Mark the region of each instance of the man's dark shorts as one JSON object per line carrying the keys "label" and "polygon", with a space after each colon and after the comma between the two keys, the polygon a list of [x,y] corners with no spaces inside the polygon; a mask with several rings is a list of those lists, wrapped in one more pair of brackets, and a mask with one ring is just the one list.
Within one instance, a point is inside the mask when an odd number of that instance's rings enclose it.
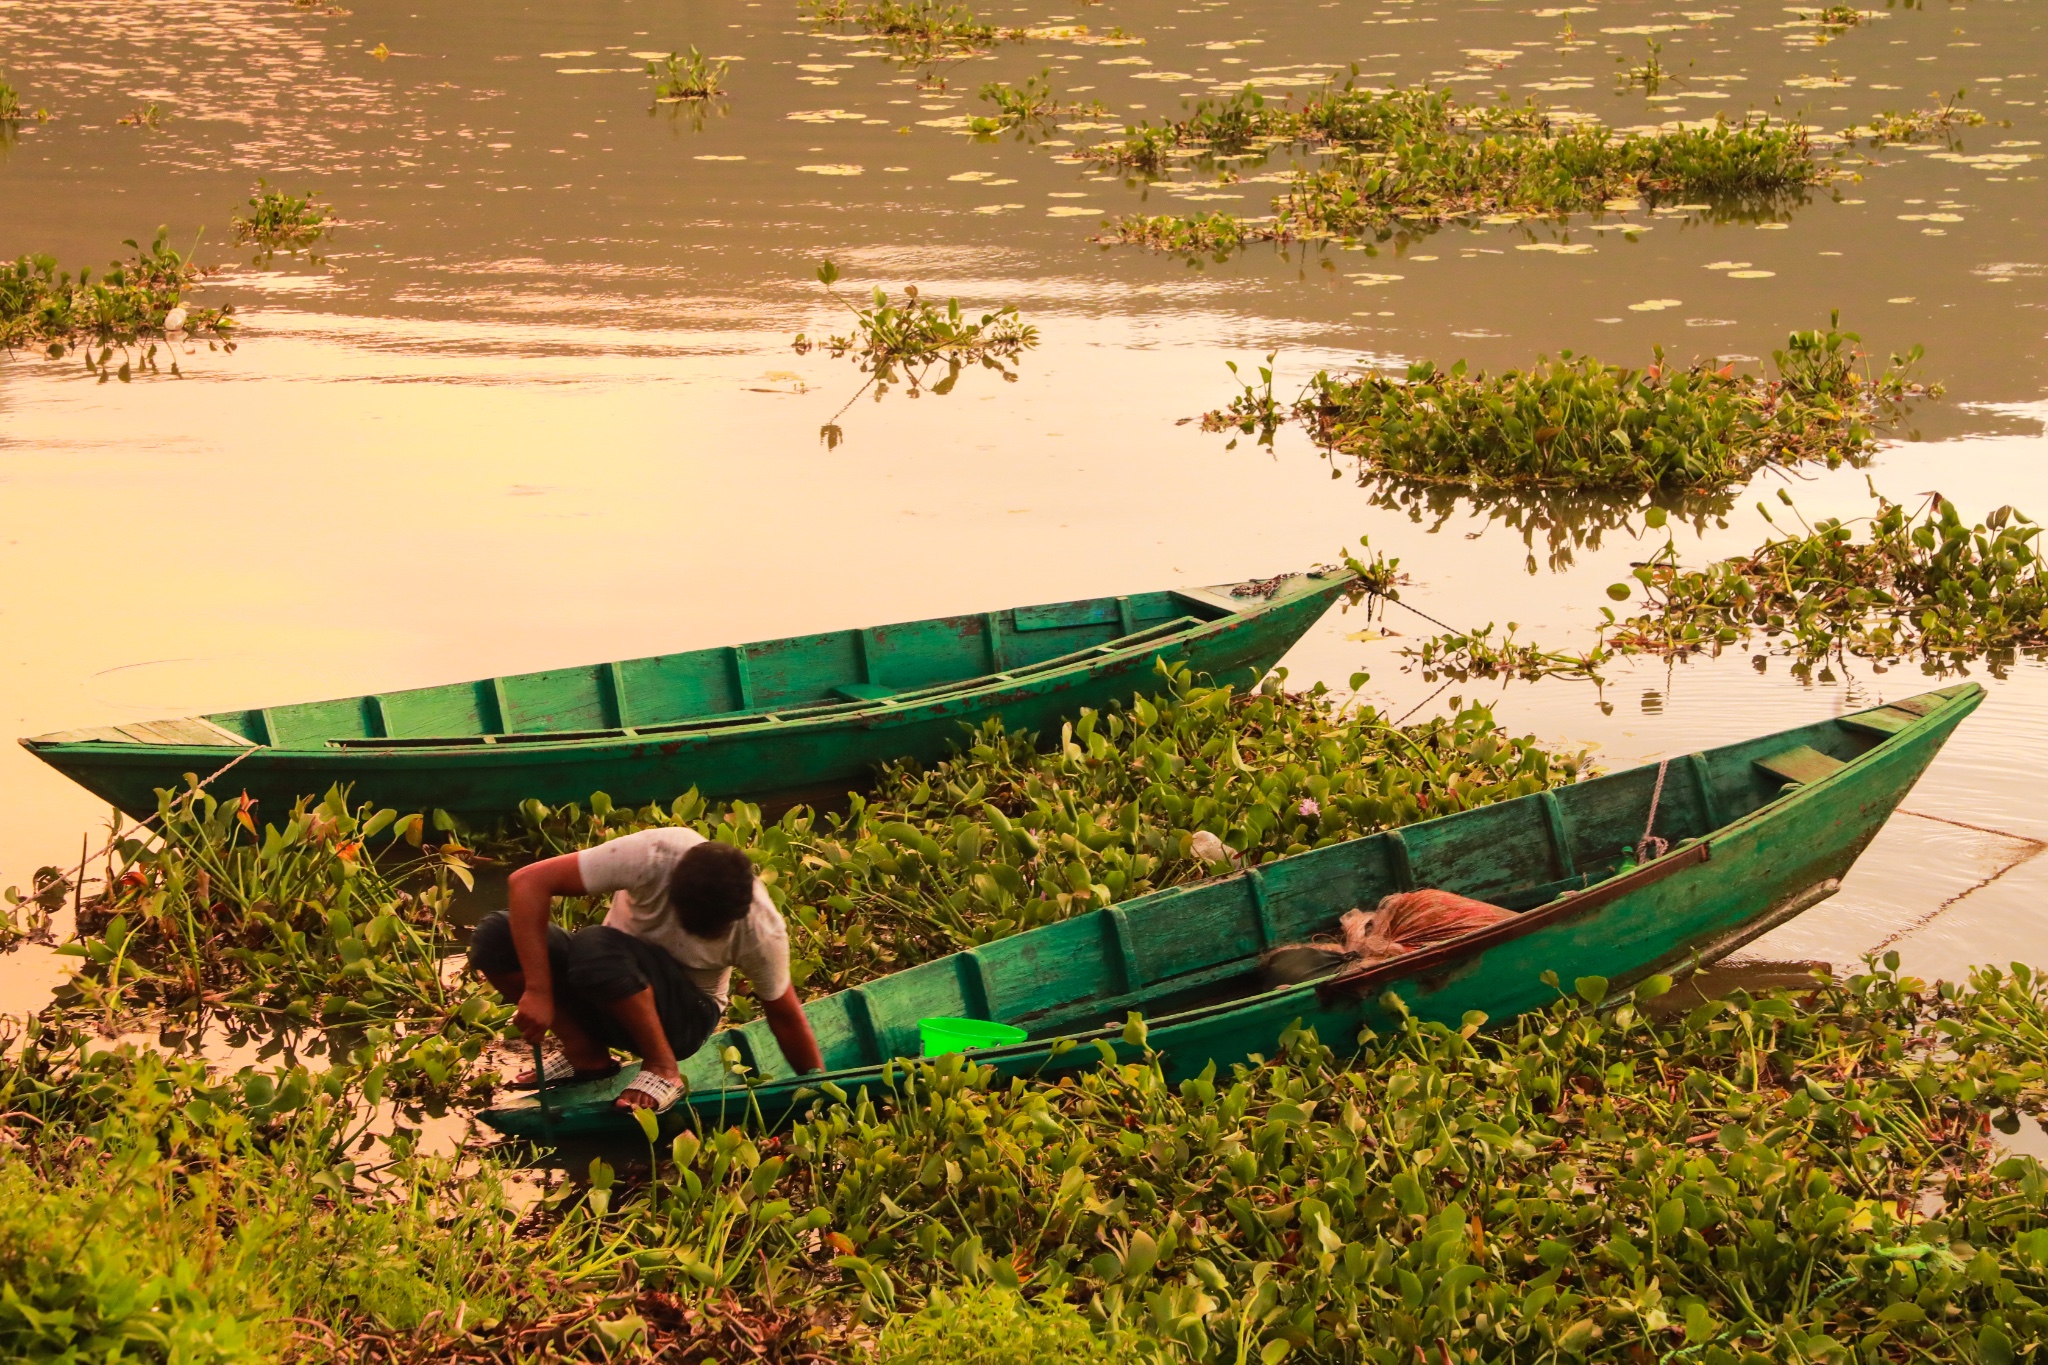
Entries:
{"label": "man's dark shorts", "polygon": [[[714,999],[689,977],[682,965],[660,947],[608,926],[590,926],[571,934],[554,924],[548,925],[547,943],[557,1008],[567,1010],[588,1034],[607,1047],[638,1053],[627,1032],[605,1006],[651,988],[657,1014],[676,1058],[680,1061],[695,1053],[719,1026],[722,1012]],[[502,975],[521,971],[507,912],[499,911],[479,922],[472,934],[469,950],[470,963],[485,974]]]}

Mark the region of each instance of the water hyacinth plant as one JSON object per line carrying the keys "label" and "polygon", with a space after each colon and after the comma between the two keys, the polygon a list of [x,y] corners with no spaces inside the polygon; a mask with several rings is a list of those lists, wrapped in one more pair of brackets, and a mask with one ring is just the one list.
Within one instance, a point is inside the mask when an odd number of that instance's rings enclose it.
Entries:
{"label": "water hyacinth plant", "polygon": [[725,60],[714,64],[692,44],[685,57],[671,51],[659,66],[651,59],[646,66],[646,73],[655,78],[654,97],[657,103],[707,99],[723,93],[723,80],[730,66]]}
{"label": "water hyacinth plant", "polygon": [[1773,357],[1776,378],[1736,372],[1733,363],[1669,364],[1660,348],[1653,363],[1639,371],[1568,352],[1525,371],[1470,372],[1462,360],[1445,369],[1421,360],[1399,378],[1375,372],[1336,377],[1319,371],[1287,414],[1273,398],[1270,367],[1227,406],[1204,416],[1205,429],[1241,431],[1269,441],[1286,414],[1300,420],[1321,445],[1354,457],[1374,474],[1483,489],[1506,486],[1623,490],[1716,490],[1740,483],[1763,467],[1860,460],[1875,448],[1877,428],[1896,419],[1907,399],[1941,392],[1906,379],[1921,350],[1894,356],[1883,372],[1871,373],[1857,334],[1841,330],[1837,315],[1826,329],[1796,331]]}
{"label": "water hyacinth plant", "polygon": [[[1383,91],[1358,87],[1355,76],[1343,86],[1328,86],[1296,107],[1270,101],[1250,87],[1226,101],[1202,100],[1187,119],[1130,129],[1124,138],[1084,152],[1093,159],[1155,174],[1173,157],[1295,145],[1325,154],[1322,163],[1299,168],[1268,219],[1238,220],[1239,239],[1281,241],[1387,235],[1400,225],[1433,225],[1452,218],[1501,213],[1544,215],[1595,209],[1612,200],[1676,195],[1757,204],[1799,191],[1825,177],[1801,126],[1749,119],[1657,134],[1622,134],[1554,116],[1535,104],[1466,107],[1442,92],[1422,89]],[[1121,219],[1097,240],[1176,249],[1174,230],[1156,216]]]}
{"label": "water hyacinth plant", "polygon": [[1572,982],[1552,1010],[1493,1029],[1482,1015],[1338,1041],[1292,1031],[1266,1062],[1170,1083],[1150,1055],[1050,1083],[996,1082],[968,1057],[905,1063],[883,1104],[833,1097],[784,1133],[690,1132],[645,1153],[638,1176],[598,1158],[517,1219],[500,1184],[517,1152],[483,1153],[463,1170],[395,1141],[388,1161],[356,1163],[364,1100],[387,1083],[373,1048],[317,1072],[297,1067],[229,1076],[48,1029],[0,1054],[0,1270],[12,1292],[0,1314],[0,1347],[11,1357],[99,1357],[128,1337],[186,1343],[192,1361],[266,1358],[282,1340],[305,1359],[398,1361],[662,1352],[679,1359],[832,1358],[1008,1362],[987,1331],[1087,1361],[1539,1362],[2029,1360],[2048,1343],[2048,1171],[1990,1141],[2048,1099],[2038,1040],[2048,1023],[2044,983],[2022,967],[1933,991],[1895,973],[1896,957],[1845,980],[1667,1008],[1662,977],[1617,998],[1599,977]]}
{"label": "water hyacinth plant", "polygon": [[1981,112],[1963,107],[1959,103],[1967,91],[1960,89],[1941,106],[1903,112],[1887,110],[1871,119],[1868,125],[1848,128],[1842,135],[1845,140],[1868,139],[1874,147],[1889,143],[1911,143],[1932,135],[1950,136],[1956,128],[1984,125],[1986,118]]}
{"label": "water hyacinth plant", "polygon": [[[963,366],[973,364],[1001,372],[1006,380],[1016,378],[1008,363],[1038,344],[1038,329],[1021,321],[1015,308],[1008,305],[971,322],[964,317],[957,299],[948,299],[943,308],[921,297],[917,286],[906,286],[902,306],[891,303],[885,289],[875,287],[871,309],[844,303],[855,319],[855,330],[813,341],[801,332],[792,343],[800,355],[817,346],[836,357],[851,355],[873,378],[879,396],[900,372],[915,393],[934,364],[945,363],[948,372],[929,388],[940,395],[951,391]],[[841,276],[836,265],[827,259],[816,276],[835,301],[839,296],[831,288]]]}
{"label": "water hyacinth plant", "polygon": [[[1816,658],[1841,650],[1882,661],[1911,656],[1957,659],[2048,645],[2048,571],[2039,542],[2042,527],[2010,507],[1999,507],[1974,526],[1965,523],[1952,502],[1933,492],[1917,511],[1878,495],[1876,512],[1866,519],[1827,518],[1772,539],[1751,553],[1692,570],[1681,566],[1672,545],[1635,571],[1635,582],[1610,586],[1609,597],[1626,602],[1639,587],[1644,599],[1638,614],[1609,622],[1605,641],[1617,651],[1674,653],[1717,649],[1759,633],[1801,657]],[[1788,508],[1793,500],[1781,489],[1779,497]]]}
{"label": "water hyacinth plant", "polygon": [[996,115],[991,118],[976,117],[970,120],[970,132],[991,132],[1063,116],[1095,114],[1108,112],[1099,102],[1080,103],[1059,98],[1050,85],[1048,69],[1026,80],[1022,86],[1013,86],[1006,82],[987,82],[979,90],[979,99],[996,105]]}
{"label": "water hyacinth plant", "polygon": [[[87,267],[74,276],[58,270],[56,259],[47,255],[22,256],[9,266],[0,266],[0,346],[10,349],[32,344],[44,345],[52,358],[61,356],[71,343],[96,342],[112,347],[179,334],[207,337],[212,342],[227,342],[235,326],[232,304],[214,307],[185,304],[184,293],[204,279],[208,272],[167,244],[167,229],[161,229],[147,248],[130,239],[125,243],[135,253],[129,261],[116,261],[97,279]],[[127,376],[128,364],[124,359],[122,378]]]}
{"label": "water hyacinth plant", "polygon": [[318,195],[311,191],[299,196],[270,188],[265,178],[260,179],[243,209],[236,211],[231,220],[237,242],[253,243],[267,251],[300,249],[310,246],[333,230],[330,209],[314,202]]}
{"label": "water hyacinth plant", "polygon": [[981,19],[965,5],[938,0],[803,0],[803,17],[816,24],[853,23],[867,33],[888,42],[902,59],[925,62],[944,56],[964,56],[1002,37],[1022,36],[1022,30],[1001,30]]}
{"label": "water hyacinth plant", "polygon": [[22,108],[18,91],[5,78],[4,73],[0,73],[0,121],[16,121],[22,117]]}

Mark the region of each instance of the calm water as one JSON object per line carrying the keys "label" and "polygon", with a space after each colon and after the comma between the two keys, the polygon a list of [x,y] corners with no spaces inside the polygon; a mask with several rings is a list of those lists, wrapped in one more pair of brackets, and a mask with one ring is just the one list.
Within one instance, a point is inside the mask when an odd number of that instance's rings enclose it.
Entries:
{"label": "calm water", "polygon": [[[1275,6],[1139,3],[990,11],[997,23],[1089,26],[1090,38],[1032,37],[918,80],[856,34],[813,31],[784,0],[500,5],[481,15],[359,0],[350,13],[273,4],[0,2],[0,69],[51,122],[24,122],[0,155],[0,251],[100,263],[159,224],[228,270],[208,291],[246,319],[239,350],[181,355],[181,375],[100,385],[69,361],[0,360],[0,711],[15,733],[377,689],[967,609],[1266,574],[1328,558],[1366,534],[1413,575],[1410,602],[1459,627],[1506,620],[1557,646],[1586,639],[1607,585],[1659,544],[1598,504],[1400,506],[1290,436],[1262,452],[1182,423],[1234,391],[1224,364],[1276,352],[1283,396],[1318,368],[1407,357],[1513,366],[1569,347],[1617,360],[1763,355],[1837,308],[1879,354],[1918,343],[1949,390],[1866,475],[1896,499],[1939,487],[1975,516],[2001,503],[2048,510],[2048,244],[2041,214],[2048,34],[2028,0],[1927,1],[1827,41],[1792,9],[1745,0],[1708,9],[1422,0]],[[1197,207],[1263,212],[1285,158],[1144,186],[1071,159],[1099,128],[976,141],[960,130],[981,83],[1040,72],[1120,125],[1253,80],[1271,95],[1357,64],[1366,84],[1446,83],[1464,98],[1533,97],[1625,127],[1763,111],[1831,130],[1966,91],[1990,123],[1917,148],[1890,148],[1765,223],[1694,209],[1444,229],[1394,252],[1262,248],[1203,266],[1089,242],[1104,214]],[[1836,899],[1757,945],[1763,957],[1841,961],[1891,942],[1921,971],[2043,955],[2048,827],[2033,780],[2048,757],[2048,674],[2025,662],[1986,682],[1993,691]],[[1618,669],[1602,690],[1578,683],[1450,688],[1494,700],[1505,721],[1620,766],[1935,686],[1914,670],[1854,669],[1811,683],[1735,658]],[[844,319],[812,277],[826,255],[843,267],[842,294],[912,282],[974,310],[1015,303],[1044,336],[1013,382],[976,370],[946,396],[865,395],[851,363],[789,349]],[[87,796],[10,747],[0,758],[0,884],[69,857],[105,817]],[[252,263],[227,224],[258,178],[329,199],[344,220],[317,262]],[[1367,692],[1404,712],[1436,690],[1354,617],[1332,614],[1287,661],[1295,684],[1371,671]],[[651,106],[639,56],[691,45],[732,60],[728,98],[700,111]],[[1749,548],[1767,531],[1751,505],[1785,481],[1771,475],[1677,538],[1688,559]],[[39,1004],[52,968],[35,949],[0,961],[0,1010]],[[1797,481],[1808,515],[1864,511],[1866,471]],[[1649,97],[1616,82],[1653,40],[1679,79]],[[169,118],[154,128],[116,122],[153,102]],[[1142,43],[1093,41],[1117,25]]]}

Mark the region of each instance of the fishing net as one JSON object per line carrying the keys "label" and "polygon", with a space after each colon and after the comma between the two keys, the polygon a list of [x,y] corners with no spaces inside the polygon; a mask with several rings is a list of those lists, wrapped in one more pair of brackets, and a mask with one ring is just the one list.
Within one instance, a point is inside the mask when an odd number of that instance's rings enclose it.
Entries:
{"label": "fishing net", "polygon": [[1260,956],[1260,971],[1270,984],[1291,984],[1354,965],[1367,965],[1447,943],[1513,917],[1511,911],[1437,888],[1393,894],[1382,899],[1372,913],[1353,908],[1341,917],[1335,937],[1319,937],[1305,944],[1279,945]]}

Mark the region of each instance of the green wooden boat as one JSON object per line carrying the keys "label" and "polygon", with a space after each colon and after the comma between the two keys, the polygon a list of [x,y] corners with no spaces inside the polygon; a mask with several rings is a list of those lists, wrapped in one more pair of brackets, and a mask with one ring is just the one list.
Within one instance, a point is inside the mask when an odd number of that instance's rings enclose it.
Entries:
{"label": "green wooden boat", "polygon": [[530,797],[555,805],[604,791],[619,805],[671,799],[694,786],[708,797],[773,801],[838,798],[882,761],[939,759],[967,728],[998,716],[1011,728],[1053,733],[1082,707],[1100,708],[1156,688],[1155,661],[1186,663],[1196,675],[1245,687],[1257,682],[1356,579],[1349,571],[1334,570],[1262,581],[1099,598],[864,628],[386,693],[50,734],[21,741],[29,751],[131,816],[154,814],[157,788],[183,788],[183,774],[206,776],[249,749],[220,788],[249,795],[272,811],[346,783],[356,798],[407,811],[444,810],[473,820],[502,817]]}
{"label": "green wooden boat", "polygon": [[[989,1019],[1025,1028],[1029,1042],[970,1054],[1002,1076],[1048,1075],[1099,1064],[1098,1039],[1128,1058],[1139,1054],[1122,1036],[1127,1012],[1138,1010],[1174,1078],[1275,1051],[1280,1033],[1299,1021],[1336,1044],[1393,1022],[1382,1000],[1392,991],[1420,1018],[1457,1024],[1473,1009],[1499,1021],[1557,998],[1541,977],[1606,976],[1617,991],[1656,971],[1679,975],[1727,953],[1827,897],[1983,693],[1970,683],[1667,762],[1654,827],[1670,849],[1638,866],[1623,866],[1622,850],[1642,837],[1661,774],[1656,764],[1310,851],[1223,878],[1160,892],[920,965],[806,1005],[830,1074],[795,1078],[760,1020],[719,1034],[684,1065],[690,1096],[664,1119],[671,1132],[689,1123],[780,1122],[815,1099],[824,1080],[847,1094],[884,1091],[919,1047],[918,1019],[937,1016]],[[1442,946],[1303,984],[1263,989],[1256,966],[1263,949],[1331,930],[1342,911],[1422,885],[1445,888],[1519,912],[1515,918]],[[606,1081],[561,1086],[482,1115],[498,1131],[545,1142],[638,1131],[611,1103],[636,1067]],[[752,1089],[732,1080],[721,1057],[729,1047],[752,1072]]]}

